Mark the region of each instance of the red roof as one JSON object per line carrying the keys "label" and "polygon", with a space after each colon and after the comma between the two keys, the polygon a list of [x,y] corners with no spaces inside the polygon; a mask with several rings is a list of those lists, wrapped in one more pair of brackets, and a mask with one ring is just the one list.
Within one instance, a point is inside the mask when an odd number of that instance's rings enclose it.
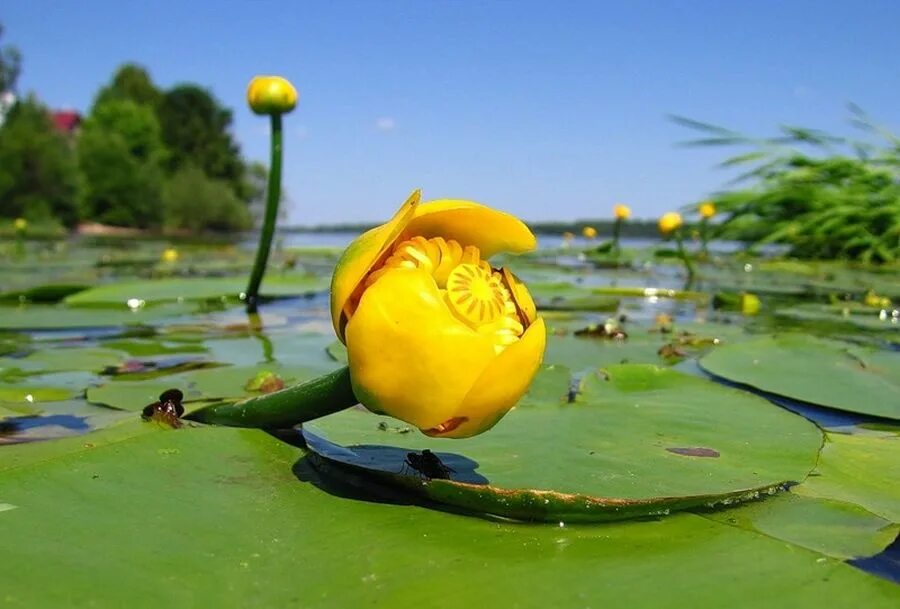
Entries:
{"label": "red roof", "polygon": [[61,131],[65,133],[72,133],[80,124],[82,120],[80,114],[76,111],[68,111],[56,111],[52,113],[51,117],[56,127]]}

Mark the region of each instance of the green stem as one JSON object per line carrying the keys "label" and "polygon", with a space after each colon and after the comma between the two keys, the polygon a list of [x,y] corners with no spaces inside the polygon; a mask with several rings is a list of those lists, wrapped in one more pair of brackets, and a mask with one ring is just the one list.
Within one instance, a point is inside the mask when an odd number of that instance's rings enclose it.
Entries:
{"label": "green stem", "polygon": [[709,253],[708,250],[708,218],[702,217],[700,223],[701,251],[704,258],[708,258]]}
{"label": "green stem", "polygon": [[614,253],[618,256],[620,251],[620,247],[619,243],[621,230],[622,220],[621,218],[616,218],[613,227],[613,239],[612,248]]}
{"label": "green stem", "polygon": [[272,239],[274,234],[280,198],[282,161],[282,122],[280,113],[271,114],[271,157],[267,188],[267,199],[264,219],[255,260],[246,294],[247,313],[256,313],[258,309],[259,290],[265,271],[270,252]]}
{"label": "green stem", "polygon": [[185,417],[198,422],[228,426],[272,429],[289,428],[301,423],[337,412],[357,404],[358,400],[353,393],[350,377],[349,368],[345,367],[333,372],[285,389],[272,393],[246,399],[239,402],[212,405]]}
{"label": "green stem", "polygon": [[677,229],[675,235],[679,254],[685,266],[689,280],[695,276],[695,270],[690,258],[684,246],[682,234],[680,229]]}

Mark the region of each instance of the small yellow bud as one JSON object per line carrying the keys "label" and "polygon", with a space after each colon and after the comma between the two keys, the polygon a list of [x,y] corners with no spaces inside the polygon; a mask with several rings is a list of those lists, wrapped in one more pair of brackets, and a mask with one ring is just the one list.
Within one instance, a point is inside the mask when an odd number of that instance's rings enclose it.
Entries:
{"label": "small yellow bud", "polygon": [[163,252],[161,257],[162,261],[168,263],[173,263],[178,261],[179,255],[178,251],[174,248],[166,248]]}
{"label": "small yellow bud", "polygon": [[597,230],[593,227],[589,226],[583,227],[582,234],[586,239],[592,239],[596,238],[597,234]]}
{"label": "small yellow bud", "polygon": [[700,215],[704,218],[708,219],[712,217],[716,214],[716,208],[713,202],[708,201],[699,205],[698,211]]}
{"label": "small yellow bud", "polygon": [[26,219],[20,217],[14,220],[14,227],[17,232],[22,232],[26,230],[28,226],[28,223]]}
{"label": "small yellow bud", "polygon": [[568,242],[573,240],[575,236],[572,232],[567,231],[562,234],[562,238],[563,240]]}
{"label": "small yellow bud", "polygon": [[297,105],[298,93],[294,86],[287,80],[278,76],[257,76],[252,79],[247,90],[247,98],[249,106],[257,114],[265,115],[289,113]]}
{"label": "small yellow bud", "polygon": [[626,220],[630,218],[631,214],[631,209],[627,206],[623,204],[616,204],[613,209],[613,212],[616,219],[622,220]]}
{"label": "small yellow bud", "polygon": [[680,214],[676,212],[667,212],[659,219],[658,224],[659,231],[663,234],[666,235],[670,234],[681,226],[683,222]]}

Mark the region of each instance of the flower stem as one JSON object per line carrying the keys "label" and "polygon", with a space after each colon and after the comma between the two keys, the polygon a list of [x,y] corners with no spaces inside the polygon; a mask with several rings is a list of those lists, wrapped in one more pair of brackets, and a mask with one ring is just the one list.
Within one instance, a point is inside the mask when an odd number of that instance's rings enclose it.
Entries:
{"label": "flower stem", "polygon": [[702,217],[700,223],[701,252],[704,258],[708,258],[709,254],[708,247],[708,220],[706,217]]}
{"label": "flower stem", "polygon": [[678,248],[679,255],[685,266],[689,280],[694,278],[695,274],[695,270],[690,258],[684,246],[681,230],[680,229],[675,231],[675,236]]}
{"label": "flower stem", "polygon": [[277,219],[281,190],[282,148],[282,118],[280,114],[274,112],[271,116],[271,156],[267,188],[267,198],[264,219],[254,264],[246,292],[246,304],[248,313],[256,313],[258,309],[259,290],[265,271],[270,252]]}
{"label": "flower stem", "polygon": [[613,226],[612,249],[614,254],[618,257],[620,250],[620,235],[621,231],[622,219],[620,218],[616,218]]}
{"label": "flower stem", "polygon": [[276,429],[289,428],[301,423],[343,410],[357,404],[358,400],[353,393],[348,366],[333,372],[276,392],[249,398],[238,402],[211,405],[185,417],[203,423],[237,427]]}

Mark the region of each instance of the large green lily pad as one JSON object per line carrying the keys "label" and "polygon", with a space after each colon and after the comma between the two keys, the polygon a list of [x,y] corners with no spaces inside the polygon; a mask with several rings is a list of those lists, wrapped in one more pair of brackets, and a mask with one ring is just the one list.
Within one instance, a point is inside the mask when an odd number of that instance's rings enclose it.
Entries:
{"label": "large green lily pad", "polygon": [[[787,482],[803,480],[815,464],[822,437],[818,429],[806,420],[745,393],[664,368],[645,365],[612,365],[604,376],[593,375],[584,381],[573,405],[555,400],[540,404],[531,399],[510,413],[489,433],[459,442],[426,438],[388,418],[356,410],[346,411],[305,425],[304,432],[310,447],[323,458],[322,464],[355,469],[433,499],[468,510],[530,520],[611,520],[664,513],[683,508],[732,503],[759,497],[761,492],[772,492]],[[430,449],[453,471],[449,479],[427,478],[406,463],[410,452]]]}
{"label": "large green lily pad", "polygon": [[855,504],[827,499],[799,496],[793,492],[781,494],[765,501],[753,502],[727,510],[709,512],[706,516],[716,521],[756,531],[839,559],[849,559],[872,556],[882,551],[897,537],[900,526]]}
{"label": "large green lily pad", "polygon": [[808,403],[851,412],[896,419],[900,418],[900,354],[883,351],[797,334],[787,334],[778,336],[761,338],[716,349],[700,360],[700,365],[711,374],[768,392]]}
{"label": "large green lily pad", "polygon": [[795,488],[794,492],[807,496],[834,499],[858,505],[891,522],[900,523],[900,446],[900,436],[892,434],[852,434],[828,433],[814,476],[810,476],[805,483]]}
{"label": "large green lily pad", "polygon": [[[755,608],[765,599],[801,609],[830,605],[893,609],[900,600],[900,588],[833,559],[753,533],[688,514],[657,521],[587,526],[538,526],[481,520],[383,501],[369,501],[347,489],[332,489],[301,461],[302,451],[255,430],[189,428],[166,432],[145,423],[139,433],[9,469],[0,461],[0,531],[6,553],[0,580],[6,605],[36,608],[112,606],[181,608],[201,604],[225,608],[254,606],[353,607],[380,601],[390,607],[549,606],[706,607],[727,602],[731,608]],[[83,489],[67,496],[62,510],[59,489]],[[93,434],[80,439],[82,444],[94,442]]]}

